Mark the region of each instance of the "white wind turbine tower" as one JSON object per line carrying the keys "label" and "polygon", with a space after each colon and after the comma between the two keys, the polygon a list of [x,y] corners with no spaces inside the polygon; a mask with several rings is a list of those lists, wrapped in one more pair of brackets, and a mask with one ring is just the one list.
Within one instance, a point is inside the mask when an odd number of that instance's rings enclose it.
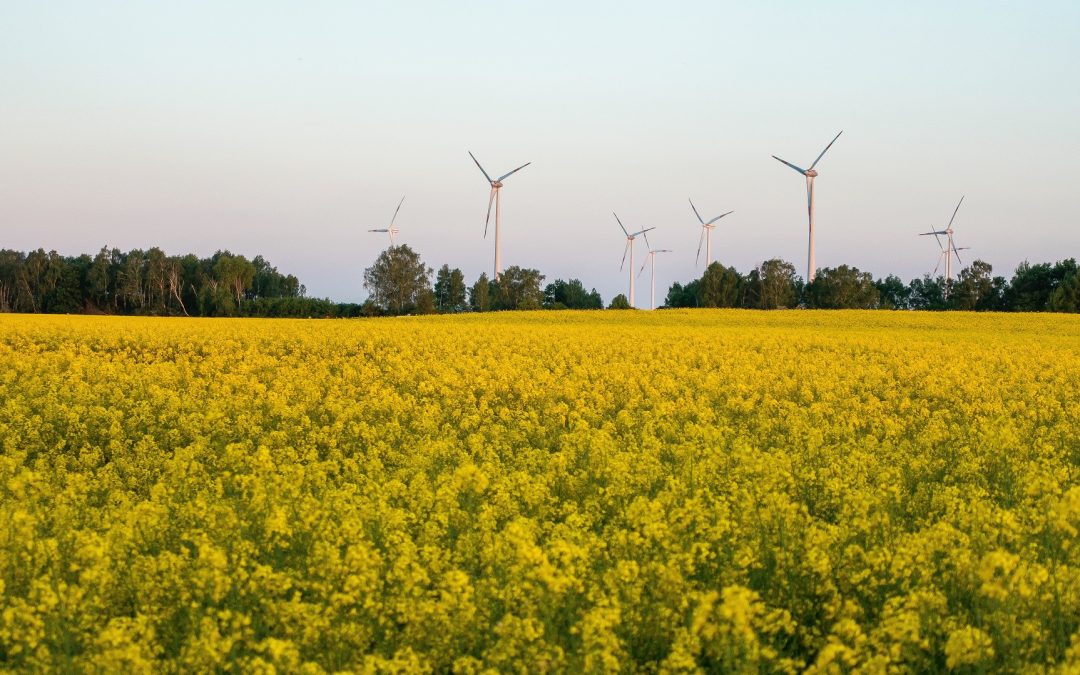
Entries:
{"label": "white wind turbine tower", "polygon": [[469,154],[490,184],[491,190],[489,197],[489,203],[485,225],[484,235],[485,239],[490,219],[492,202],[494,202],[496,214],[495,245],[494,278],[497,282],[501,274],[501,251],[500,247],[501,227],[501,204],[499,195],[505,179],[532,163],[530,162],[522,165],[496,179],[492,179],[483,168],[470,150]]}
{"label": "white wind turbine tower", "polygon": [[711,233],[715,226],[716,222],[727,215],[733,213],[733,210],[720,215],[707,222],[703,219],[693,203],[692,200],[688,200],[692,208],[702,227],[702,231],[695,261],[695,265],[699,263],[702,243],[706,243],[706,269],[711,262]]}
{"label": "white wind turbine tower", "polygon": [[389,233],[390,242],[390,246],[394,247],[394,236],[399,233],[398,229],[394,227],[394,222],[396,221],[396,217],[404,200],[404,194],[398,204],[388,228],[372,229],[368,230],[369,232],[382,233]]}
{"label": "white wind turbine tower", "polygon": [[811,168],[805,170],[774,155],[774,158],[805,176],[806,182],[808,205],[809,235],[807,283],[812,282],[816,274],[814,239],[814,180],[818,175],[815,168],[824,155],[842,133],[842,130],[832,140],[809,167]]}
{"label": "white wind turbine tower", "polygon": [[655,310],[655,255],[659,253],[673,252],[669,249],[651,249],[651,244],[643,230],[642,235],[648,248],[648,260],[642,266],[639,272],[638,277],[642,274],[647,264],[651,266],[651,309]]}
{"label": "white wind turbine tower", "polygon": [[626,229],[621,222],[617,215],[612,212],[625,235],[627,240],[621,265],[620,270],[624,269],[628,251],[630,256],[629,279],[629,294],[628,301],[631,307],[634,307],[634,281],[633,268],[634,264],[633,259],[633,243],[637,235],[642,235],[648,231],[655,229],[654,227],[644,229],[631,234]]}
{"label": "white wind turbine tower", "polygon": [[[962,195],[947,226],[944,230],[921,233],[920,237],[934,235],[941,251],[933,273],[935,276],[944,260],[946,281],[943,297],[948,298],[952,277],[952,258],[955,254],[957,262],[963,264],[957,251],[966,249],[970,247],[956,247],[954,241],[954,231],[952,226],[958,211],[964,199]],[[947,236],[946,244],[942,245],[940,236]]]}

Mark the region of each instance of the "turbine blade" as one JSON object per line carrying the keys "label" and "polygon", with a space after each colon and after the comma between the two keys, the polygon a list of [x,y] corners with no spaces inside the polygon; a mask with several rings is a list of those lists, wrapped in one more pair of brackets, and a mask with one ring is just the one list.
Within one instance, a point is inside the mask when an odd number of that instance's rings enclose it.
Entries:
{"label": "turbine blade", "polygon": [[652,253],[660,253],[673,252],[673,250],[667,249],[659,249],[661,250],[652,251]]}
{"label": "turbine blade", "polygon": [[956,215],[964,199],[963,195],[960,201],[959,201],[957,206],[949,222],[947,229],[951,228]]}
{"label": "turbine blade", "polygon": [[835,142],[843,132],[842,133],[842,129],[834,138],[825,148],[810,167],[811,171],[821,159],[827,151]]}
{"label": "turbine blade", "polygon": [[699,221],[703,225],[705,224],[700,214],[691,200],[688,199],[693,210]]}
{"label": "turbine blade", "polygon": [[805,175],[806,171],[801,168],[774,155],[772,155],[773,158],[788,166],[792,168],[801,174]]}
{"label": "turbine blade", "polygon": [[963,264],[960,258],[958,251],[960,249],[957,249],[954,245],[953,250],[953,252],[955,255],[958,263]]}
{"label": "turbine blade", "polygon": [[490,219],[492,205],[495,198],[497,192],[497,188],[492,187],[489,197],[489,203],[487,211],[487,216],[485,222],[484,238],[486,236]]}
{"label": "turbine blade", "polygon": [[480,164],[473,154],[469,150],[468,153],[473,160],[481,171],[489,183],[493,182],[490,177]]}
{"label": "turbine blade", "polygon": [[706,234],[706,229],[704,226],[702,229],[701,235],[699,238],[699,245],[697,250],[697,254],[695,260],[695,267],[700,263],[700,255],[702,247]]}
{"label": "turbine blade", "polygon": [[621,264],[620,265],[620,272],[624,268],[626,257],[628,252],[631,245],[631,243],[628,239],[624,248],[624,252]]}
{"label": "turbine blade", "polygon": [[940,237],[937,235],[943,235],[948,233],[943,232],[931,231],[933,232],[922,233],[918,236],[928,236],[933,235],[938,244],[940,249],[944,251],[944,247],[941,243]]}
{"label": "turbine blade", "polygon": [[613,214],[624,233],[625,235],[629,237],[630,235],[625,228],[616,214],[613,211]]}
{"label": "turbine blade", "polygon": [[648,263],[648,261],[651,257],[651,255],[646,257],[646,262],[642,264],[642,265],[637,276],[640,277]]}
{"label": "turbine blade", "polygon": [[714,223],[727,215],[729,215],[735,211],[730,211],[714,218],[706,223],[703,224],[707,225],[711,225],[713,223]]}
{"label": "turbine blade", "polygon": [[655,227],[650,227],[636,232],[627,236],[631,236],[635,237],[642,234],[655,229]]}
{"label": "turbine blade", "polygon": [[531,164],[531,162],[527,162],[529,163],[524,164],[513,170],[499,177],[497,181],[501,182],[502,181],[511,175]]}
{"label": "turbine blade", "polygon": [[645,241],[647,247],[650,251],[651,253],[651,245],[647,237],[646,231],[642,231],[642,235]]}
{"label": "turbine blade", "polygon": [[368,232],[372,232],[383,233],[388,232],[388,229],[369,229]]}
{"label": "turbine blade", "polygon": [[397,216],[401,206],[405,198],[404,194],[396,208],[393,216],[389,226],[392,228]]}
{"label": "turbine blade", "polygon": [[942,261],[943,255],[939,254],[938,262],[934,269],[933,275],[931,276],[936,277]]}

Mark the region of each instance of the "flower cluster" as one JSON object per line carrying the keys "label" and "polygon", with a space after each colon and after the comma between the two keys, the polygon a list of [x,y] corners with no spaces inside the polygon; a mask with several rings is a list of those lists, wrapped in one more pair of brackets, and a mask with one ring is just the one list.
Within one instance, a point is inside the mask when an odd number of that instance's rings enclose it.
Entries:
{"label": "flower cluster", "polygon": [[1073,316],[704,311],[491,314],[357,321],[159,319],[0,315],[0,670],[378,672],[719,672],[1033,670],[1080,668],[1080,322]]}

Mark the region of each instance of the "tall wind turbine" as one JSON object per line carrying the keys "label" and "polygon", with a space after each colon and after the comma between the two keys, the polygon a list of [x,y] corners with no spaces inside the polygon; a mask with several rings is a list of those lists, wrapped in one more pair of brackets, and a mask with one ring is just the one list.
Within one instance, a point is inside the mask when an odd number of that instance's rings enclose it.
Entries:
{"label": "tall wind turbine", "polygon": [[655,229],[655,227],[646,228],[630,234],[623,225],[617,214],[613,213],[618,223],[626,236],[626,245],[624,249],[624,253],[620,267],[620,271],[624,268],[628,252],[630,257],[629,278],[629,296],[628,301],[631,307],[634,307],[634,281],[633,268],[634,264],[633,259],[633,243],[637,235],[642,235],[648,231]]}
{"label": "tall wind turbine", "polygon": [[648,248],[648,260],[642,266],[638,276],[642,274],[647,264],[651,266],[651,309],[655,310],[655,255],[659,253],[673,252],[669,249],[651,249],[651,245],[644,231],[642,235]]}
{"label": "tall wind turbine", "polygon": [[694,213],[701,224],[702,230],[696,257],[695,264],[699,263],[702,243],[706,243],[706,269],[711,262],[711,233],[715,226],[716,222],[727,215],[733,213],[733,210],[720,215],[707,222],[702,217],[691,200],[689,200]]}
{"label": "tall wind turbine", "polygon": [[396,221],[396,217],[404,200],[404,194],[398,204],[388,228],[372,229],[368,230],[369,232],[384,233],[389,233],[390,242],[390,246],[394,247],[394,236],[399,233],[398,229],[394,227],[394,222]]}
{"label": "tall wind turbine", "polygon": [[805,176],[808,202],[809,235],[808,258],[808,268],[807,279],[808,283],[813,281],[816,273],[814,239],[814,180],[818,175],[815,168],[824,155],[842,133],[842,130],[832,140],[809,167],[811,168],[805,170],[774,155],[774,158]]}
{"label": "tall wind turbine", "polygon": [[[935,276],[944,260],[946,281],[943,297],[948,298],[952,277],[952,258],[955,254],[957,262],[962,264],[958,251],[965,250],[970,247],[955,247],[954,232],[952,226],[958,211],[964,199],[962,195],[947,226],[944,230],[921,233],[920,236],[934,235],[941,251],[933,273]],[[946,244],[942,245],[940,236],[947,236]]]}
{"label": "tall wind turbine", "polygon": [[524,164],[501,176],[496,179],[492,179],[483,168],[470,150],[469,154],[490,184],[491,190],[489,197],[489,203],[485,225],[484,236],[486,236],[491,214],[492,201],[494,202],[496,214],[495,245],[494,278],[497,282],[501,274],[501,251],[500,247],[501,229],[501,213],[500,192],[505,179],[529,165],[531,162]]}

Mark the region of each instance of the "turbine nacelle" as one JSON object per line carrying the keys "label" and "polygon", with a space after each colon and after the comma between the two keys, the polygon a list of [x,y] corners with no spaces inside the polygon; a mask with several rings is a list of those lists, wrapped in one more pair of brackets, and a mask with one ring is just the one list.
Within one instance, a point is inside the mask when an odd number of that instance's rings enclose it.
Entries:
{"label": "turbine nacelle", "polygon": [[814,178],[818,176],[818,172],[814,169],[810,169],[806,171],[805,170],[804,175],[810,178]]}

